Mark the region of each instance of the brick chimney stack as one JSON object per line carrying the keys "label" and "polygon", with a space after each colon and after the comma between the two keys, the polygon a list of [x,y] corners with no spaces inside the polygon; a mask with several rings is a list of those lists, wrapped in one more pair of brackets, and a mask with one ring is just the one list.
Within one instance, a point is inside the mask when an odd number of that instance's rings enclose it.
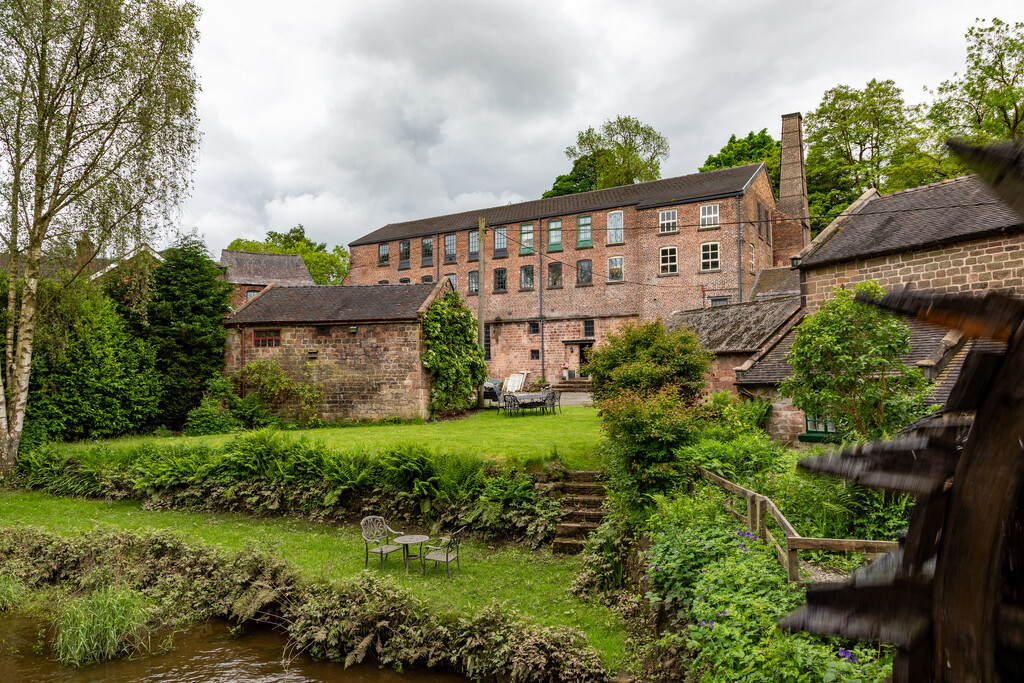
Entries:
{"label": "brick chimney stack", "polygon": [[809,210],[803,148],[802,115],[798,112],[782,115],[781,164],[779,198],[777,205],[778,212],[772,234],[776,237],[773,259],[777,265],[789,265],[789,257],[797,253],[810,242]]}

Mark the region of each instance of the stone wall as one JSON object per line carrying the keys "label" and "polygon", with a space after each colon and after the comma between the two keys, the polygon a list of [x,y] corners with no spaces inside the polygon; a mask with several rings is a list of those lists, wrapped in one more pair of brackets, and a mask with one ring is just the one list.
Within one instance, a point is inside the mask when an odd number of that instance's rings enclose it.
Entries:
{"label": "stone wall", "polygon": [[[430,382],[421,362],[424,349],[419,321],[347,325],[297,326],[272,326],[229,328],[225,359],[225,373],[230,374],[253,360],[274,358],[291,377],[302,377],[307,370],[313,378],[323,384],[325,400],[321,417],[328,421],[347,420],[373,420],[387,417],[428,418]],[[253,331],[280,329],[281,347],[259,348],[254,346]]]}
{"label": "stone wall", "polygon": [[761,399],[771,401],[772,409],[765,430],[776,440],[786,445],[799,445],[798,436],[805,431],[805,424],[804,413],[793,405],[790,399],[779,395],[776,387],[772,386],[752,387],[743,387]]}
{"label": "stone wall", "polygon": [[915,289],[932,289],[942,292],[977,292],[989,289],[1006,290],[1017,295],[1024,295],[1024,234],[1006,236],[1001,235],[958,243],[943,247],[908,252],[875,258],[825,266],[801,271],[801,291],[804,297],[804,305],[811,311],[818,309],[836,286],[847,286],[870,280],[877,280],[887,291],[905,285]]}
{"label": "stone wall", "polygon": [[737,393],[735,384],[736,378],[735,368],[741,365],[749,359],[752,354],[748,353],[716,353],[712,365],[707,389],[708,393],[712,393],[723,390],[733,393]]}

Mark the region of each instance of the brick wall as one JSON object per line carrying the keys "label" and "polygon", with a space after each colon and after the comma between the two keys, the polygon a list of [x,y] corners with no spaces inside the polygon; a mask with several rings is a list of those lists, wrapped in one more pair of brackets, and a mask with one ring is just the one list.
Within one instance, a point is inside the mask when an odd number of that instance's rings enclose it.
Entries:
{"label": "brick wall", "polygon": [[1024,235],[997,236],[959,243],[943,247],[904,253],[805,270],[801,270],[802,289],[807,309],[815,310],[830,296],[833,288],[842,285],[847,286],[870,280],[876,280],[888,291],[905,284],[914,289],[932,289],[942,292],[963,292],[990,289],[1007,290],[1018,295],[1024,295]]}
{"label": "brick wall", "polygon": [[[582,320],[595,319],[598,342],[608,330],[626,321],[663,319],[674,311],[705,307],[713,296],[726,296],[731,304],[739,301],[740,281],[745,301],[760,269],[773,265],[772,248],[763,228],[758,236],[757,204],[774,211],[774,200],[767,174],[759,174],[739,201],[734,197],[644,210],[629,207],[543,218],[507,225],[507,256],[495,258],[493,225],[488,227],[484,246],[487,271],[479,281],[485,295],[485,320],[492,325],[491,376],[500,377],[522,370],[541,373],[540,360],[531,360],[529,350],[540,350],[539,340],[528,335],[527,322],[544,320],[544,376],[550,380],[559,377],[562,362],[578,367],[578,349],[574,349],[575,359],[566,356],[563,340],[582,338]],[[433,235],[433,258],[423,266],[421,237],[410,238],[409,268],[400,268],[398,240],[389,242],[389,261],[386,266],[378,265],[378,244],[351,246],[351,269],[344,284],[396,283],[406,278],[413,282],[455,275],[455,287],[476,314],[479,299],[468,292],[468,273],[479,270],[479,261],[468,261],[470,229],[456,232],[455,262],[444,263],[444,234]],[[712,242],[719,244],[720,268],[701,271],[701,245]],[[719,205],[719,228],[699,228],[701,205]],[[608,215],[622,211],[623,241],[609,244]],[[678,229],[664,234],[659,230],[659,210],[676,209]],[[590,216],[592,237],[590,246],[577,243],[577,217]],[[676,249],[676,273],[661,274],[662,248]],[[584,259],[592,262],[592,284],[577,283],[577,264]],[[520,247],[522,223],[532,225],[534,244],[532,254]],[[623,274],[621,283],[609,279],[609,260],[613,258],[622,258]],[[551,223],[561,221],[561,249],[548,248]],[[504,292],[495,291],[494,271],[503,268],[508,283]],[[522,268],[533,268],[533,287],[521,287]],[[561,267],[561,285],[549,285],[551,265]],[[750,268],[750,246],[754,252],[754,269]],[[742,222],[737,230],[737,209]]]}
{"label": "brick wall", "polygon": [[707,392],[711,393],[724,390],[737,393],[735,384],[736,378],[735,368],[741,365],[749,359],[752,354],[748,353],[716,353],[712,365],[708,385]]}
{"label": "brick wall", "polygon": [[769,435],[783,444],[792,445],[798,445],[798,436],[805,431],[804,413],[793,405],[790,399],[779,395],[776,387],[770,386],[745,387],[758,398],[771,401],[772,409],[765,429]]}
{"label": "brick wall", "polygon": [[259,292],[266,288],[266,284],[260,284],[254,285],[250,284],[234,284],[234,289],[231,295],[229,304],[233,310],[237,310],[242,305],[246,302],[249,291]]}
{"label": "brick wall", "polygon": [[[291,377],[301,377],[308,366],[314,378],[323,383],[325,400],[321,417],[327,420],[428,417],[430,382],[420,361],[423,350],[420,322],[393,322],[355,325],[356,331],[352,333],[350,325],[311,326],[248,327],[241,330],[229,328],[225,359],[225,373],[229,374],[241,368],[243,364],[257,359],[275,359]],[[281,347],[257,348],[253,346],[253,329],[281,329]],[[242,336],[246,340],[243,353]]]}

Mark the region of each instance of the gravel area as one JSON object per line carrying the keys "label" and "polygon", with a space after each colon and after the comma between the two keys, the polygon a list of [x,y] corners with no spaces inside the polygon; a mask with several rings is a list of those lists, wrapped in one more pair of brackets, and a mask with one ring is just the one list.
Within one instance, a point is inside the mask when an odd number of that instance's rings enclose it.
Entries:
{"label": "gravel area", "polygon": [[591,394],[586,392],[563,392],[561,396],[561,406],[591,406],[592,404]]}

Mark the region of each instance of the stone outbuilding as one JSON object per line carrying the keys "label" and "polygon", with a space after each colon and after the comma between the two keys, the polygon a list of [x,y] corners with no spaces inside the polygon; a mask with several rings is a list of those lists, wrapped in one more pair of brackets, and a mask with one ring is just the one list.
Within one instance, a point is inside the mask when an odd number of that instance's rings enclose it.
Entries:
{"label": "stone outbuilding", "polygon": [[[876,281],[889,291],[904,288],[981,294],[990,288],[1024,296],[1024,225],[1019,216],[976,176],[966,176],[884,195],[873,189],[866,192],[791,260],[798,274],[801,309],[790,329],[737,369],[737,388],[774,402],[768,431],[781,441],[813,441],[828,437],[828,420],[805,415],[776,393],[778,384],[792,373],[786,357],[796,333],[796,325],[805,314],[818,310],[836,287],[846,287],[867,281]],[[919,367],[935,384],[929,402],[941,406],[946,400],[972,343],[957,334],[909,320],[911,352],[901,360],[908,365]],[[762,276],[781,281],[782,275],[764,272]],[[791,285],[775,285],[776,289]]]}
{"label": "stone outbuilding", "polygon": [[281,286],[310,286],[315,284],[302,257],[296,254],[275,254],[239,251],[225,249],[221,251],[220,264],[225,270],[223,279],[234,285],[230,304],[233,309],[237,309],[272,283]]}
{"label": "stone outbuilding", "polygon": [[228,334],[225,357],[225,372],[231,374],[253,360],[274,359],[292,377],[309,377],[323,384],[325,398],[321,417],[329,421],[429,417],[430,378],[420,362],[425,350],[421,319],[434,301],[451,289],[447,280],[434,284],[404,284],[356,286],[268,286],[225,319]]}
{"label": "stone outbuilding", "polygon": [[768,348],[775,339],[789,331],[803,316],[799,304],[799,295],[791,295],[762,298],[749,302],[673,313],[666,321],[666,328],[671,331],[679,326],[684,326],[697,334],[703,346],[715,355],[708,390],[712,392],[726,390],[736,393],[736,368],[744,364],[753,356]]}

